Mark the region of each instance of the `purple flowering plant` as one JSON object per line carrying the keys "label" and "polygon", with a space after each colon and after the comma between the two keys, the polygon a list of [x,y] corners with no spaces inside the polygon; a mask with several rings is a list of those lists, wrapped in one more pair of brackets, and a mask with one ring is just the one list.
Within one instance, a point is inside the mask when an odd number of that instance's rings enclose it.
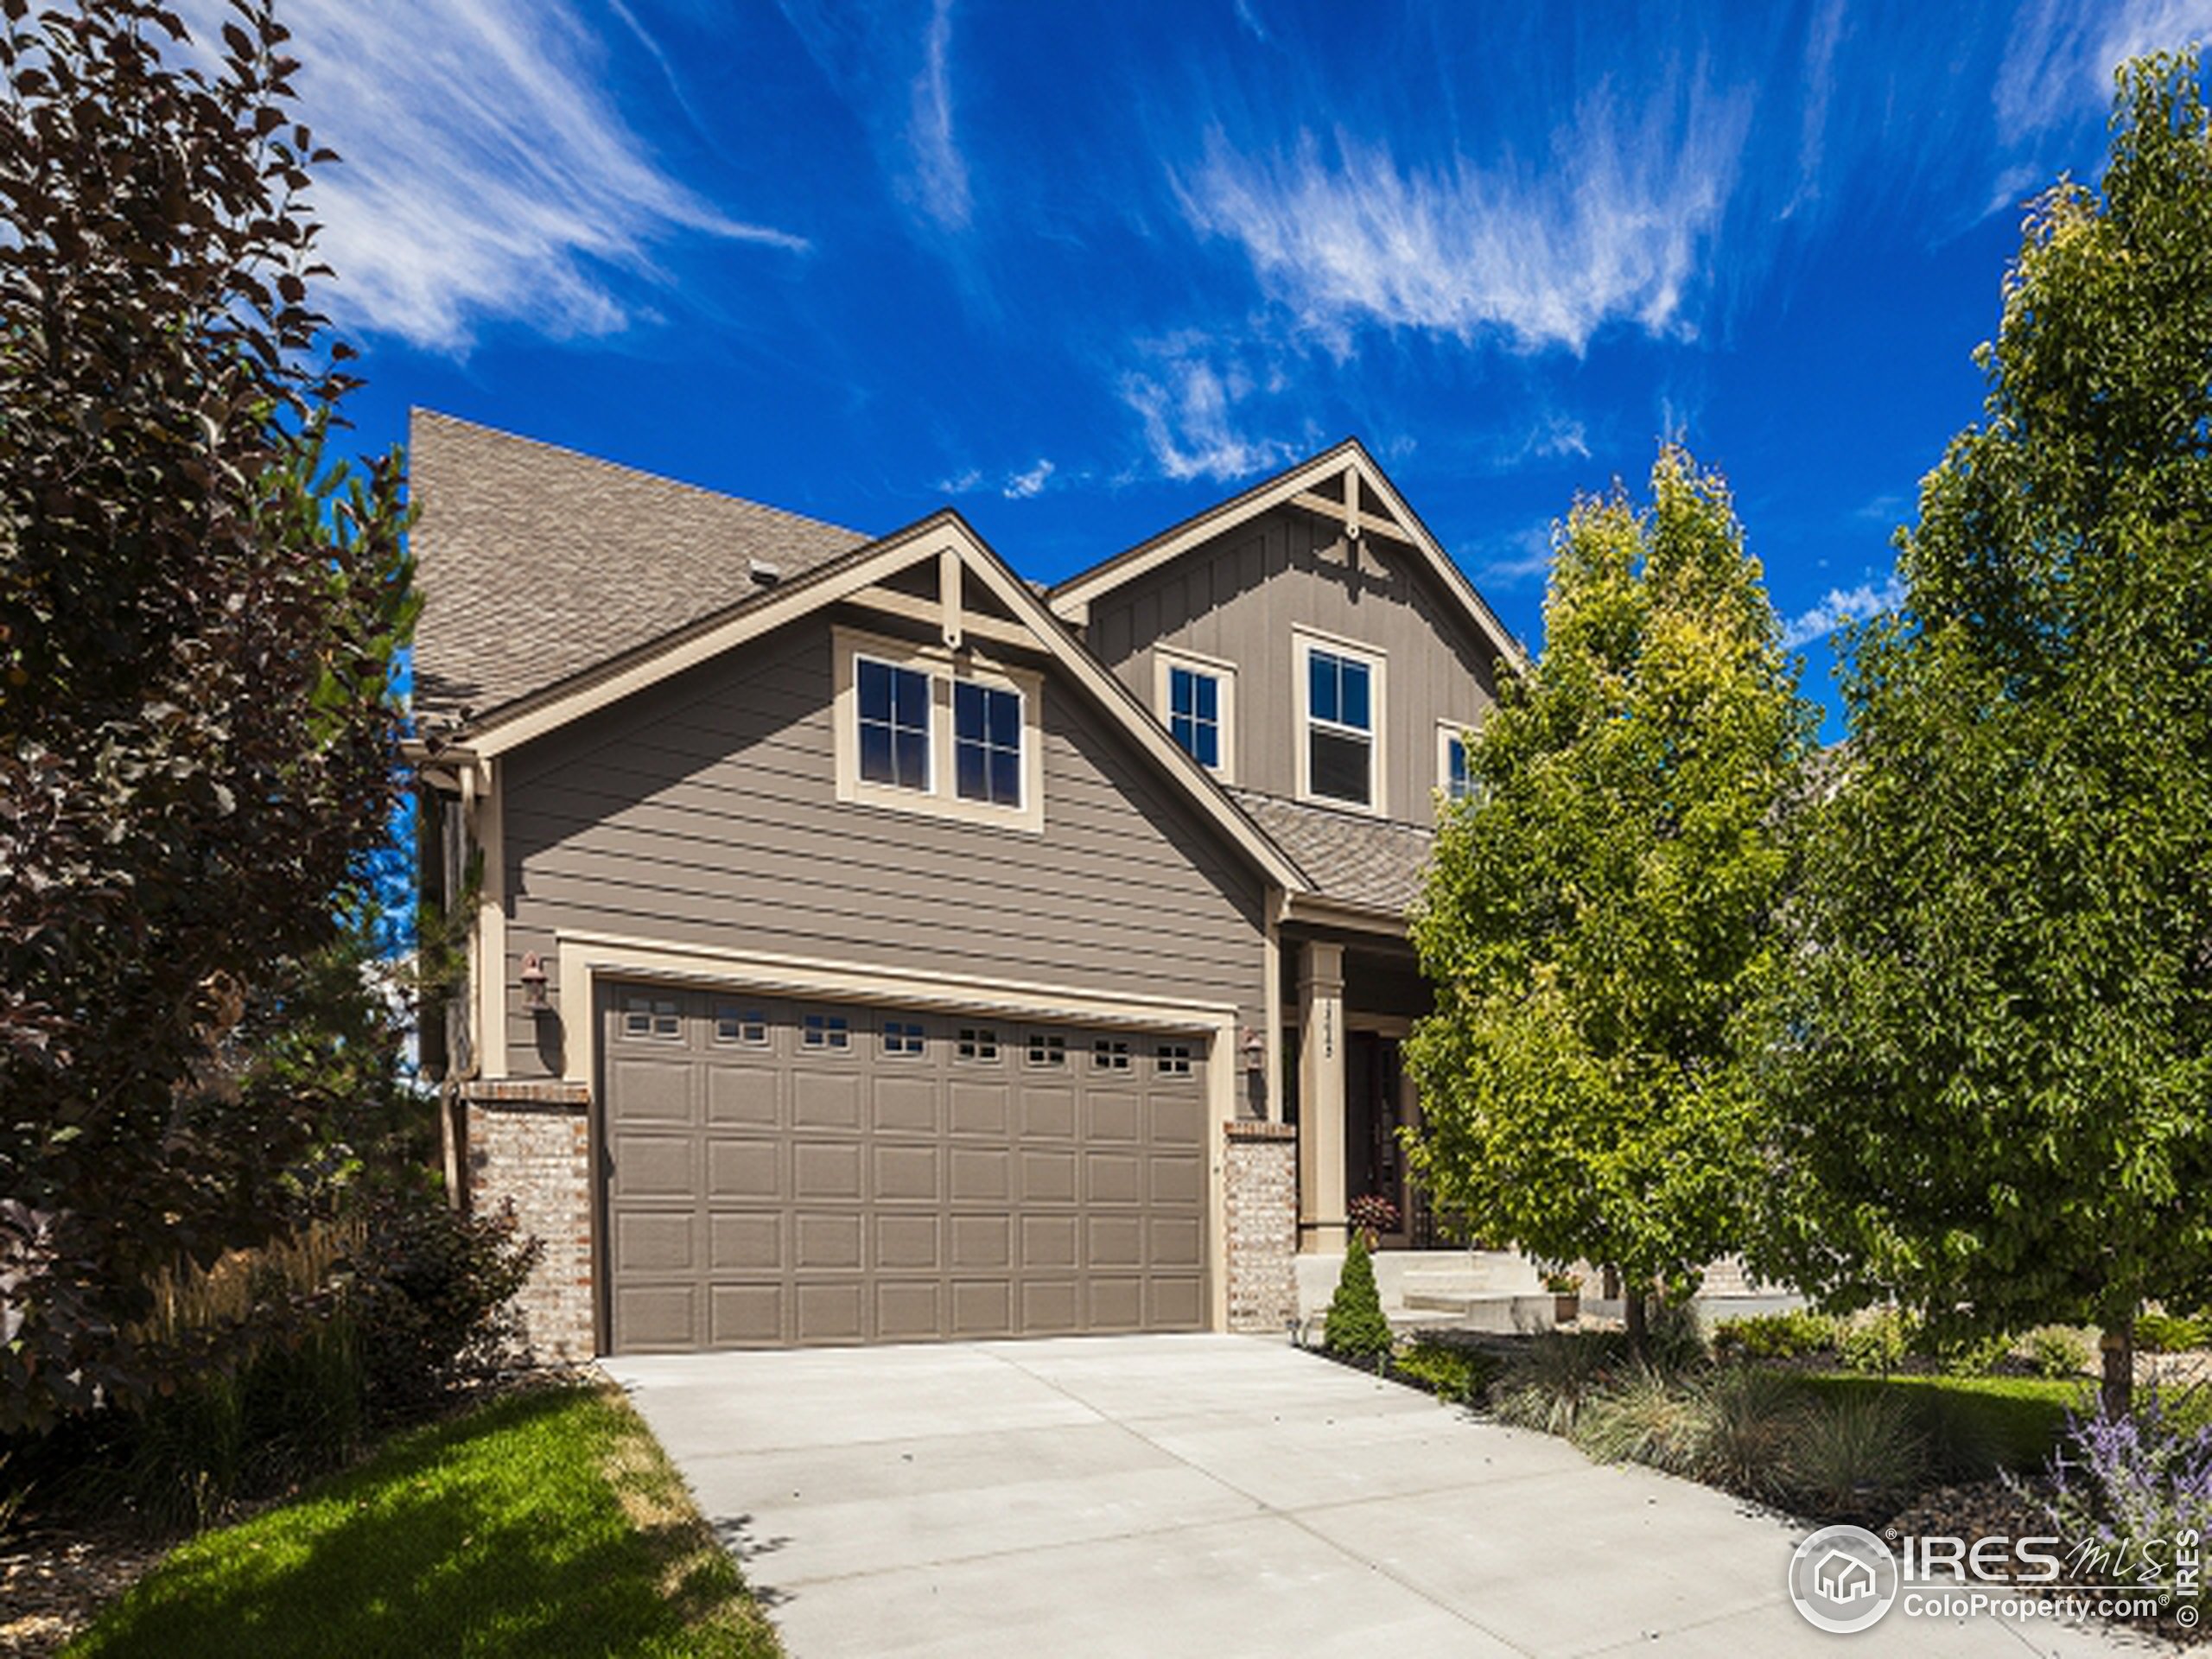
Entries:
{"label": "purple flowering plant", "polygon": [[[2093,1413],[2068,1413],[2067,1427],[2048,1466],[2041,1505],[2066,1548],[2068,1576],[2076,1582],[2126,1583],[2172,1588],[2178,1560],[2201,1555],[2212,1532],[2212,1421],[2194,1389],[2168,1396],[2154,1385],[2139,1391],[2133,1413],[2113,1418],[2100,1405]],[[2201,1573],[2179,1583],[2178,1600],[2200,1602],[2204,1599]]]}

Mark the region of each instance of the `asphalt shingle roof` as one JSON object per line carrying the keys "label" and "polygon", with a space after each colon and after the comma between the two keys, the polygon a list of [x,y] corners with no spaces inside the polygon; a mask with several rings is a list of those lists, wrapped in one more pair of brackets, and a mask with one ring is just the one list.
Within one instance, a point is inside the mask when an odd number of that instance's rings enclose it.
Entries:
{"label": "asphalt shingle roof", "polygon": [[1293,801],[1253,791],[1232,788],[1228,792],[1327,898],[1402,914],[1418,896],[1434,840],[1433,831],[1417,826]]}
{"label": "asphalt shingle roof", "polygon": [[410,494],[423,508],[410,539],[425,601],[415,638],[416,708],[429,716],[484,715],[709,616],[761,595],[752,562],[774,565],[785,580],[865,543],[861,534],[420,409],[412,416],[410,452]]}

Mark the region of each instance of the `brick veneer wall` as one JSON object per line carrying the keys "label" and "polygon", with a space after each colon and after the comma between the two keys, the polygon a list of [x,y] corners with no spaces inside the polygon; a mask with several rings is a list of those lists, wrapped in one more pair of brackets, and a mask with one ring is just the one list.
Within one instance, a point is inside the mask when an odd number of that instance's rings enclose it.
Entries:
{"label": "brick veneer wall", "polygon": [[1236,1121],[1227,1123],[1224,1169],[1228,1319],[1232,1332],[1280,1332],[1298,1311],[1294,1261],[1297,1250],[1297,1131],[1294,1126],[1264,1122]]}
{"label": "brick veneer wall", "polygon": [[588,1091],[583,1085],[554,1082],[479,1082],[461,1084],[469,1208],[476,1214],[495,1214],[511,1207],[523,1235],[543,1241],[543,1255],[516,1300],[530,1348],[539,1361],[578,1360],[591,1357],[595,1349]]}

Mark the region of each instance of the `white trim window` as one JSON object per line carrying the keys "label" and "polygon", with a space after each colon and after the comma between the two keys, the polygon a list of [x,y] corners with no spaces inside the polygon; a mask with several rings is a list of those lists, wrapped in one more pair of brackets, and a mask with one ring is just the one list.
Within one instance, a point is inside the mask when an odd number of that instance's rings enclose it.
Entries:
{"label": "white trim window", "polygon": [[1300,798],[1379,814],[1384,811],[1380,737],[1382,726],[1384,659],[1380,653],[1327,637],[1300,634],[1297,642],[1300,745],[1298,769]]}
{"label": "white trim window", "polygon": [[1155,699],[1160,719],[1176,744],[1224,781],[1234,781],[1236,667],[1233,664],[1176,648],[1159,647],[1154,650]]}
{"label": "white trim window", "polygon": [[953,685],[955,778],[956,792],[960,798],[1019,810],[1022,803],[1023,700],[1021,692],[963,679]]}
{"label": "white trim window", "polygon": [[931,690],[928,675],[913,667],[855,654],[853,669],[856,698],[860,777],[864,782],[927,792],[931,785]]}
{"label": "white trim window", "polygon": [[1040,676],[981,658],[841,628],[836,630],[835,766],[838,800],[1036,832],[1042,832]]}
{"label": "white trim window", "polygon": [[1468,741],[1472,732],[1472,722],[1441,721],[1437,725],[1437,788],[1442,804],[1449,805],[1468,798],[1477,792],[1478,786],[1471,772]]}

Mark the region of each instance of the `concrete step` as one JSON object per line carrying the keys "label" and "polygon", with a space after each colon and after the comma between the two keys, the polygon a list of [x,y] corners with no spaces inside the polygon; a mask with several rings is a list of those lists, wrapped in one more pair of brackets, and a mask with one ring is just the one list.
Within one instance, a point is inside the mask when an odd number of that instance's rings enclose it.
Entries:
{"label": "concrete step", "polygon": [[1427,1295],[1408,1299],[1402,1312],[1390,1312],[1392,1326],[1412,1328],[1444,1326],[1503,1334],[1525,1334],[1553,1328],[1556,1322],[1556,1300],[1551,1294],[1540,1292],[1535,1294],[1488,1293],[1463,1296]]}

